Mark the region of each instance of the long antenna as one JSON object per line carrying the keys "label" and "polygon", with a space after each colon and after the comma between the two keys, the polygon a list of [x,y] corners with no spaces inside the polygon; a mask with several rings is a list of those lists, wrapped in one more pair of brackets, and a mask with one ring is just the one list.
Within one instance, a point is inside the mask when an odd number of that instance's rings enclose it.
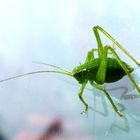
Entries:
{"label": "long antenna", "polygon": [[31,61],[34,63],[44,65],[50,66],[56,68],[65,72],[69,72],[69,71],[63,68],[59,67],[55,65],[42,62],[36,61]]}
{"label": "long antenna", "polygon": [[26,75],[31,75],[41,73],[45,73],[50,72],[55,73],[64,74],[70,76],[72,76],[73,78],[72,72],[64,72],[52,70],[43,70],[45,71],[41,70],[43,71],[35,71],[22,74],[15,76],[11,77],[1,80],[0,81],[0,82],[4,82],[7,81],[21,77],[28,76]]}

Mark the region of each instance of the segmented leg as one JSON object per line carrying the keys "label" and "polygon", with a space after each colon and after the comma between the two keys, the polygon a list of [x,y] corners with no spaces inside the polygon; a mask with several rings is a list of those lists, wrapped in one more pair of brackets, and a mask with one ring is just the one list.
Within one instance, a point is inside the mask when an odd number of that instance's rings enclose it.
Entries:
{"label": "segmented leg", "polygon": [[82,96],[83,94],[83,92],[88,81],[86,80],[82,85],[80,91],[78,95],[82,103],[84,104],[85,108],[81,113],[81,114],[86,113],[88,109],[88,105],[85,101]]}
{"label": "segmented leg", "polygon": [[118,110],[118,109],[111,97],[105,88],[102,86],[93,82],[94,81],[90,81],[90,84],[94,87],[104,92],[106,96],[109,100],[111,104],[113,107],[113,108],[115,111],[120,117],[124,115]]}
{"label": "segmented leg", "polygon": [[104,48],[101,59],[100,65],[97,72],[96,77],[96,82],[102,84],[105,82],[106,73],[107,63],[107,62],[108,48]]}
{"label": "segmented leg", "polygon": [[99,30],[106,36],[118,47],[126,54],[129,58],[139,66],[140,66],[140,64],[134,57],[130,55],[128,51],[121,46],[111,35],[102,28],[101,27],[97,25],[98,26],[94,26],[93,28],[94,29],[92,30],[97,32],[96,34],[98,34],[98,31]]}
{"label": "segmented leg", "polygon": [[85,63],[94,59],[94,51],[97,51],[97,49],[93,48],[95,49],[93,49],[87,53],[87,57],[86,58]]}
{"label": "segmented leg", "polygon": [[97,29],[95,28],[93,28],[93,31],[95,35],[97,41],[98,47],[98,53],[100,59],[102,56],[103,50],[103,46],[101,41],[100,36]]}
{"label": "segmented leg", "polygon": [[131,81],[132,83],[139,93],[140,93],[140,89],[135,81],[131,75],[126,67],[122,62],[118,55],[117,54],[114,50],[114,49],[109,46],[104,46],[107,48],[111,51],[116,58],[118,62],[125,72]]}

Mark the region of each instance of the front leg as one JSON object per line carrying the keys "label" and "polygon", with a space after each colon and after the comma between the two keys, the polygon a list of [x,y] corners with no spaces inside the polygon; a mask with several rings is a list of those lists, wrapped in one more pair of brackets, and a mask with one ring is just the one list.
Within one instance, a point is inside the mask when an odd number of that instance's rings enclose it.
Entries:
{"label": "front leg", "polygon": [[82,103],[84,104],[85,108],[81,113],[81,114],[86,113],[88,109],[88,105],[85,101],[82,96],[83,94],[83,92],[88,81],[86,80],[82,85],[82,86],[79,93],[78,94],[79,97]]}

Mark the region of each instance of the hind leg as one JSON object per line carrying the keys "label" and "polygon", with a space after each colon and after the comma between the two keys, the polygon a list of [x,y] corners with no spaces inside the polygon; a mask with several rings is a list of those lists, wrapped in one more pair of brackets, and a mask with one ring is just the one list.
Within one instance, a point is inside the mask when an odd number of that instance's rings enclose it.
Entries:
{"label": "hind leg", "polygon": [[124,115],[118,110],[118,109],[113,100],[107,91],[104,87],[91,81],[90,80],[90,84],[94,87],[104,92],[106,96],[109,100],[114,110],[120,117]]}
{"label": "hind leg", "polygon": [[139,66],[140,66],[140,63],[131,55],[130,54],[127,50],[122,47],[111,35],[102,28],[101,27],[97,25],[98,26],[94,26],[93,29],[94,30],[96,30],[97,34],[99,29],[105,36],[106,36],[118,47],[128,56],[131,60]]}
{"label": "hind leg", "polygon": [[128,76],[132,83],[139,93],[140,93],[140,87],[139,89],[138,85],[133,78],[126,67],[121,60],[117,54],[114,50],[114,49],[109,46],[104,46],[107,48],[111,51],[116,58],[118,62],[125,72],[127,76]]}

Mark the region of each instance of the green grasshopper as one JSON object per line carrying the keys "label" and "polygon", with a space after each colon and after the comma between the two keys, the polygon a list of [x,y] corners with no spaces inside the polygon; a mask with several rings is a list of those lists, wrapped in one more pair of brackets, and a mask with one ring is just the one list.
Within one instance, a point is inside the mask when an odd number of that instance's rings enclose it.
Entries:
{"label": "green grasshopper", "polygon": [[[140,63],[137,62],[135,58],[130,55],[111,35],[102,28],[101,27],[97,25],[92,28],[93,31],[95,35],[97,41],[98,49],[94,48],[90,51],[88,53],[84,64],[80,64],[80,65],[74,68],[72,72],[69,71],[54,65],[39,62],[35,62],[35,63],[48,65],[55,68],[60,70],[53,70],[35,71],[19,75],[2,80],[0,80],[0,82],[2,82],[20,77],[33,74],[51,72],[55,73],[64,74],[73,77],[82,85],[80,91],[78,95],[81,101],[84,105],[85,107],[82,113],[86,113],[88,110],[88,105],[82,96],[87,83],[89,82],[91,85],[97,89],[101,90],[106,96],[110,102],[114,110],[119,116],[123,116],[123,115],[118,109],[110,95],[103,85],[105,83],[110,83],[115,82],[119,80],[124,76],[127,75],[136,89],[140,94],[140,89],[135,81],[131,75],[131,72],[133,72],[134,68],[129,65],[125,62],[122,61],[116,52],[114,48],[108,45],[104,46],[103,47],[99,33],[99,31],[101,32],[107,37],[119,48],[133,61],[140,67]],[[98,56],[96,59],[94,56],[94,52],[98,52]],[[111,54],[115,57],[110,57],[107,55]]]}

